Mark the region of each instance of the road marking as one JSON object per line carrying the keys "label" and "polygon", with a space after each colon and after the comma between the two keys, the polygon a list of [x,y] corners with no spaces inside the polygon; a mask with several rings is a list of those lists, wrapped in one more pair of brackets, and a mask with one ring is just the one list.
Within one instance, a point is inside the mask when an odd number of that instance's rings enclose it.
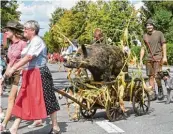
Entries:
{"label": "road marking", "polygon": [[95,123],[98,125],[106,131],[106,132],[111,133],[122,133],[126,132],[112,123],[107,121],[108,120],[103,120],[105,121],[99,121]]}

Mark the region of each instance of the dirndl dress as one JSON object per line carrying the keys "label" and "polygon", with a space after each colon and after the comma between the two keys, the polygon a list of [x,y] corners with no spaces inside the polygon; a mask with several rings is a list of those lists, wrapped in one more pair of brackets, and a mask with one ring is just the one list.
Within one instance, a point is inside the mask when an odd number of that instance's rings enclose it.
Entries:
{"label": "dirndl dress", "polygon": [[46,118],[47,116],[60,109],[54,92],[54,88],[52,76],[50,72],[50,71],[46,65],[47,61],[47,48],[44,42],[39,36],[35,36],[31,40],[27,42],[27,46],[23,49],[21,53],[21,57],[28,56],[33,56],[32,60],[30,60],[28,64],[26,64],[23,71],[22,72],[22,77],[21,86],[12,111],[12,114],[24,120],[34,120]]}
{"label": "dirndl dress", "polygon": [[34,120],[46,118],[47,116],[60,109],[59,105],[54,92],[54,88],[52,76],[47,66],[44,67],[31,69],[29,70],[23,70],[22,75],[22,82],[20,90],[16,99],[15,104],[12,111],[12,114],[24,120]]}

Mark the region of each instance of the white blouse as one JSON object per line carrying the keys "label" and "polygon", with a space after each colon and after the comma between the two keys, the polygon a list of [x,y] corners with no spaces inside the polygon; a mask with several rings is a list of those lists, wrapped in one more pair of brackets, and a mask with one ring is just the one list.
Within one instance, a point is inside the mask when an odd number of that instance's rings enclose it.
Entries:
{"label": "white blouse", "polygon": [[25,47],[21,53],[22,58],[23,57],[27,55],[33,56],[33,59],[24,67],[27,69],[37,68],[41,67],[46,66],[47,60],[47,48],[44,42],[39,36],[36,36],[30,41],[26,43],[28,44],[27,47]]}

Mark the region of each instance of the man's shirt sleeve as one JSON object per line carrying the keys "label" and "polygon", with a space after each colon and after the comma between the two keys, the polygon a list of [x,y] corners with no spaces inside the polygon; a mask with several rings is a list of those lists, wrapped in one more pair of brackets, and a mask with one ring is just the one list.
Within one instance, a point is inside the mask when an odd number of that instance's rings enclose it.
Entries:
{"label": "man's shirt sleeve", "polygon": [[160,38],[161,44],[167,43],[166,42],[166,41],[162,32],[160,32]]}

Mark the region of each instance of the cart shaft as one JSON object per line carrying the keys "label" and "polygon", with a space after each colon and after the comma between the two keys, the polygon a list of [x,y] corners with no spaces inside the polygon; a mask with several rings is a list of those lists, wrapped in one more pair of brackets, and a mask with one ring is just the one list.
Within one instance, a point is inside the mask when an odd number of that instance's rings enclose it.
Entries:
{"label": "cart shaft", "polygon": [[76,99],[65,92],[58,89],[54,88],[55,91],[64,96],[78,104],[85,109],[88,110],[87,106],[82,103]]}

